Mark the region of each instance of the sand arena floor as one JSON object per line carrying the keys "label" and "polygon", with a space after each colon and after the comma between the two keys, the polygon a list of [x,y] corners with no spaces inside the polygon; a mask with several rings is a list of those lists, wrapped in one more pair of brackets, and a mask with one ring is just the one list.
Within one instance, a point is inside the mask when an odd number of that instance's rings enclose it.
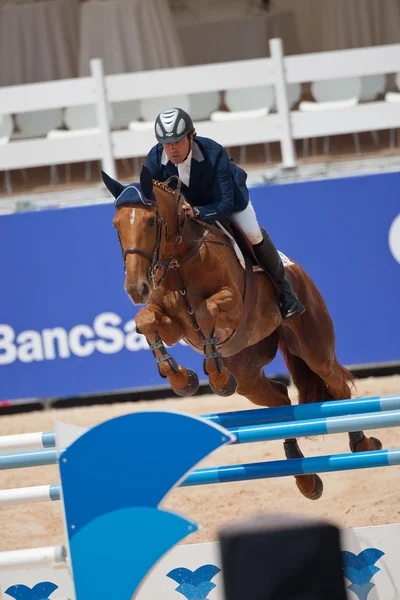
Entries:
{"label": "sand arena floor", "polygon": [[[220,527],[233,520],[256,513],[280,510],[296,513],[319,515],[330,519],[343,527],[366,526],[400,522],[400,466],[320,475],[324,483],[324,494],[320,500],[313,502],[301,497],[292,477],[176,489],[167,497],[164,506],[183,514],[201,524],[201,530],[189,538],[184,543],[195,543],[215,540]],[[175,398],[168,400],[76,408],[0,417],[0,435],[52,430],[54,419],[83,426],[92,426],[107,419],[134,411],[167,409],[196,414],[253,408],[246,399],[238,395],[226,399],[212,395],[186,399]],[[0,508],[0,551],[44,546],[64,543],[60,502],[5,507]],[[281,441],[225,447],[201,464],[205,466],[264,461],[284,458]],[[56,465],[0,472],[0,489],[40,485],[59,482]],[[299,440],[305,456],[349,452],[347,433],[311,440]],[[400,393],[400,376],[358,380],[356,396],[386,395]],[[385,448],[400,446],[399,432],[395,428],[372,432],[381,439]],[[291,398],[295,401],[295,392],[291,389]]]}

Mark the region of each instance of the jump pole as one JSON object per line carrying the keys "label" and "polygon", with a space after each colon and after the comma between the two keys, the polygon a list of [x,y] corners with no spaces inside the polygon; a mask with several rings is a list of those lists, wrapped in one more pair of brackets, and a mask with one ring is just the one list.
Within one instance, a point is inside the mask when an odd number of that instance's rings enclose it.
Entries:
{"label": "jump pole", "polygon": [[[236,436],[236,440],[231,444],[237,444],[261,442],[302,437],[323,435],[356,431],[400,426],[400,410],[396,411],[386,411],[361,415],[334,417],[304,421],[295,421],[286,423],[246,426],[235,428],[228,428],[228,431]],[[0,455],[0,470],[21,468],[55,464],[58,456],[58,451],[54,449],[48,449]]]}
{"label": "jump pole", "polygon": [[[180,487],[215,484],[260,479],[264,479],[329,472],[333,472],[400,465],[400,449],[383,450],[322,456],[255,463],[229,465],[195,470],[181,483]],[[20,488],[0,491],[0,506],[11,504],[17,504],[46,501],[60,501],[60,486],[56,484],[27,488]]]}
{"label": "jump pole", "polygon": [[[254,425],[307,420],[350,415],[366,414],[378,412],[400,410],[400,394],[391,396],[378,396],[366,398],[322,402],[305,405],[300,405],[226,412],[201,415],[201,417],[227,428]],[[5,436],[0,436],[0,453],[29,449],[51,448],[55,447],[55,435],[53,431],[42,432]]]}

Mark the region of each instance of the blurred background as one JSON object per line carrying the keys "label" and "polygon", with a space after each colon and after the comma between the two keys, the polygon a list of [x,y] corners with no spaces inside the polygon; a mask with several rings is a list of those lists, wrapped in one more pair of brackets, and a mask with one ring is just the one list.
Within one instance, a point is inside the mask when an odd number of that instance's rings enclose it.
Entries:
{"label": "blurred background", "polygon": [[[197,371],[200,381],[199,397],[179,399],[160,376],[145,337],[136,332],[135,316],[138,310],[124,291],[124,269],[117,233],[112,227],[113,199],[101,181],[100,169],[124,183],[136,182],[146,155],[155,143],[154,118],[163,109],[177,105],[191,113],[198,135],[215,139],[247,173],[250,196],[259,221],[280,251],[301,264],[321,291],[335,326],[337,358],[357,377],[353,397],[400,394],[400,146],[400,0],[0,0],[0,437],[52,430],[59,419],[85,427],[134,410],[166,409],[200,414],[253,408],[247,400],[237,394],[225,399],[211,393],[200,356],[181,342],[168,350],[178,363]],[[352,598],[366,598],[376,583],[371,597],[398,598],[398,524],[391,526],[387,544],[378,525],[398,522],[398,471],[337,473],[326,478],[326,496],[317,505],[297,496],[291,478],[221,486],[210,495],[209,488],[173,498],[171,506],[206,526],[195,542],[212,540],[221,525],[256,510],[282,509],[333,518],[343,527],[369,526],[359,533],[362,547],[352,530],[347,530],[345,575]],[[1,548],[5,549],[63,543],[65,538],[56,502],[40,512],[40,501],[36,512],[29,506],[25,512],[3,512]],[[5,472],[2,482],[3,506],[15,486],[46,484],[58,475],[44,468],[39,474]],[[306,456],[346,451],[347,441],[327,436],[303,441]],[[261,457],[256,445],[227,448],[221,464],[253,463]],[[286,366],[279,355],[264,370],[269,377],[292,383]],[[159,586],[165,599],[185,594],[172,577],[167,581],[163,571]],[[275,441],[260,453],[269,460],[283,459],[281,442]],[[198,579],[199,570],[190,572],[207,597],[216,584]],[[398,445],[397,434],[386,429],[382,437],[384,448]],[[36,593],[18,580],[15,593]],[[296,389],[289,387],[290,398],[296,404]],[[29,570],[29,586],[36,580]],[[251,579],[245,568],[246,588]],[[66,597],[60,588],[54,597]]]}
{"label": "blurred background", "polygon": [[[360,374],[397,372],[400,360],[399,317],[389,306],[400,291],[400,193],[398,132],[400,128],[400,0],[88,0],[58,0],[18,1],[0,0],[0,257],[0,275],[4,292],[0,300],[0,396],[5,402],[30,398],[48,400],[149,389],[160,393],[162,386],[144,339],[133,333],[136,310],[124,293],[118,242],[111,228],[113,201],[101,181],[100,168],[125,183],[137,180],[146,155],[155,142],[153,123],[158,111],[170,106],[180,106],[192,114],[198,134],[217,140],[248,173],[249,190],[260,220],[282,251],[299,260],[315,280],[327,302],[336,327],[339,359]],[[177,356],[201,369],[199,357],[180,344]],[[272,375],[287,377],[285,365],[278,359],[266,370]],[[76,326],[84,326],[89,338],[76,337]]]}
{"label": "blurred background", "polygon": [[[172,70],[180,67],[207,65],[266,58],[270,56],[270,39],[280,38],[286,57],[400,43],[400,0],[233,0],[90,0],[86,2],[72,0],[0,1],[0,113],[2,117],[0,136],[2,146],[10,144],[12,148],[0,147],[0,195],[25,194],[31,191],[47,191],[49,183],[59,190],[99,182],[99,173],[93,161],[75,160],[71,156],[62,168],[53,167],[50,172],[48,164],[21,159],[18,169],[15,161],[2,160],[6,153],[24,149],[12,145],[17,141],[32,139],[55,139],[59,131],[93,134],[97,124],[96,107],[70,97],[73,106],[67,106],[69,91],[65,92],[65,107],[55,100],[55,105],[41,110],[30,109],[28,104],[15,113],[6,88],[34,83],[86,78],[91,75],[90,59],[101,59],[104,76],[172,69],[163,95],[190,108],[196,121],[200,122],[224,118],[220,113],[264,109],[273,114],[278,110],[272,85],[263,85],[262,74],[264,67],[260,64],[258,87],[219,90],[216,73],[193,75],[199,82],[203,76],[213,79],[214,88],[206,93],[176,92],[178,84],[181,91],[185,72]],[[395,71],[387,72],[391,65],[380,64],[380,73],[343,75],[337,83],[310,81],[297,82],[288,89],[290,108],[294,112],[313,110],[304,101],[334,101],[362,103],[379,101],[394,102],[399,91]],[[380,157],[396,154],[396,127],[353,131],[344,124],[343,129],[329,140],[316,136],[309,143],[303,139],[294,139],[298,164]],[[108,97],[109,131],[126,130],[138,123],[152,119],[164,101],[154,99],[155,90],[149,86],[149,98],[112,102]],[[280,178],[281,148],[278,141],[272,141],[267,148],[250,137],[243,147],[239,139],[230,144],[230,151],[235,160],[246,164],[248,169],[261,168],[271,176]],[[132,146],[132,156],[124,149],[124,159],[114,156],[119,176],[128,180],[141,166],[140,152]],[[25,95],[35,92],[30,88],[13,88],[15,94]],[[36,93],[48,96],[57,92],[56,88],[43,88]],[[125,83],[134,96],[137,80],[132,79]],[[237,79],[247,67],[237,64]],[[31,146],[26,153],[35,155],[39,146]],[[19,205],[32,199],[20,196]],[[144,134],[139,124],[137,134]]]}

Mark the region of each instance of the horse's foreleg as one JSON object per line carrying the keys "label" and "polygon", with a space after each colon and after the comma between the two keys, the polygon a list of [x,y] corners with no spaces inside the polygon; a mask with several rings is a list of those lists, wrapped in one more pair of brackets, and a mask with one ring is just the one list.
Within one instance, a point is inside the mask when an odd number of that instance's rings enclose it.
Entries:
{"label": "horse's foreleg", "polygon": [[182,396],[191,395],[195,393],[199,387],[199,383],[197,375],[194,371],[185,368],[177,363],[173,357],[167,352],[164,343],[170,346],[178,342],[182,337],[182,331],[180,326],[174,322],[155,305],[150,304],[139,311],[136,316],[136,324],[138,331],[144,335],[156,360],[160,376],[164,378],[168,378],[170,384],[175,393]]}
{"label": "horse's foreleg", "polygon": [[228,396],[234,393],[237,387],[237,383],[235,378],[224,365],[222,357],[217,348],[215,336],[215,328],[235,328],[239,327],[243,306],[241,297],[232,290],[224,287],[223,289],[204,301],[200,306],[196,314],[197,321],[204,336],[203,342],[204,360],[204,372],[209,378],[210,385],[214,392],[222,396]]}

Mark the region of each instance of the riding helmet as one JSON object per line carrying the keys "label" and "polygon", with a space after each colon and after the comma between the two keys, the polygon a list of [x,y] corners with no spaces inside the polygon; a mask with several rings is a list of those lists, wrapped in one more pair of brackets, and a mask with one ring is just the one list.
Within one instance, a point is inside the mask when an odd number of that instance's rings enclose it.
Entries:
{"label": "riding helmet", "polygon": [[155,123],[155,134],[158,142],[163,144],[165,143],[178,142],[186,136],[194,131],[194,127],[191,117],[182,108],[170,108],[161,112],[157,117]]}

